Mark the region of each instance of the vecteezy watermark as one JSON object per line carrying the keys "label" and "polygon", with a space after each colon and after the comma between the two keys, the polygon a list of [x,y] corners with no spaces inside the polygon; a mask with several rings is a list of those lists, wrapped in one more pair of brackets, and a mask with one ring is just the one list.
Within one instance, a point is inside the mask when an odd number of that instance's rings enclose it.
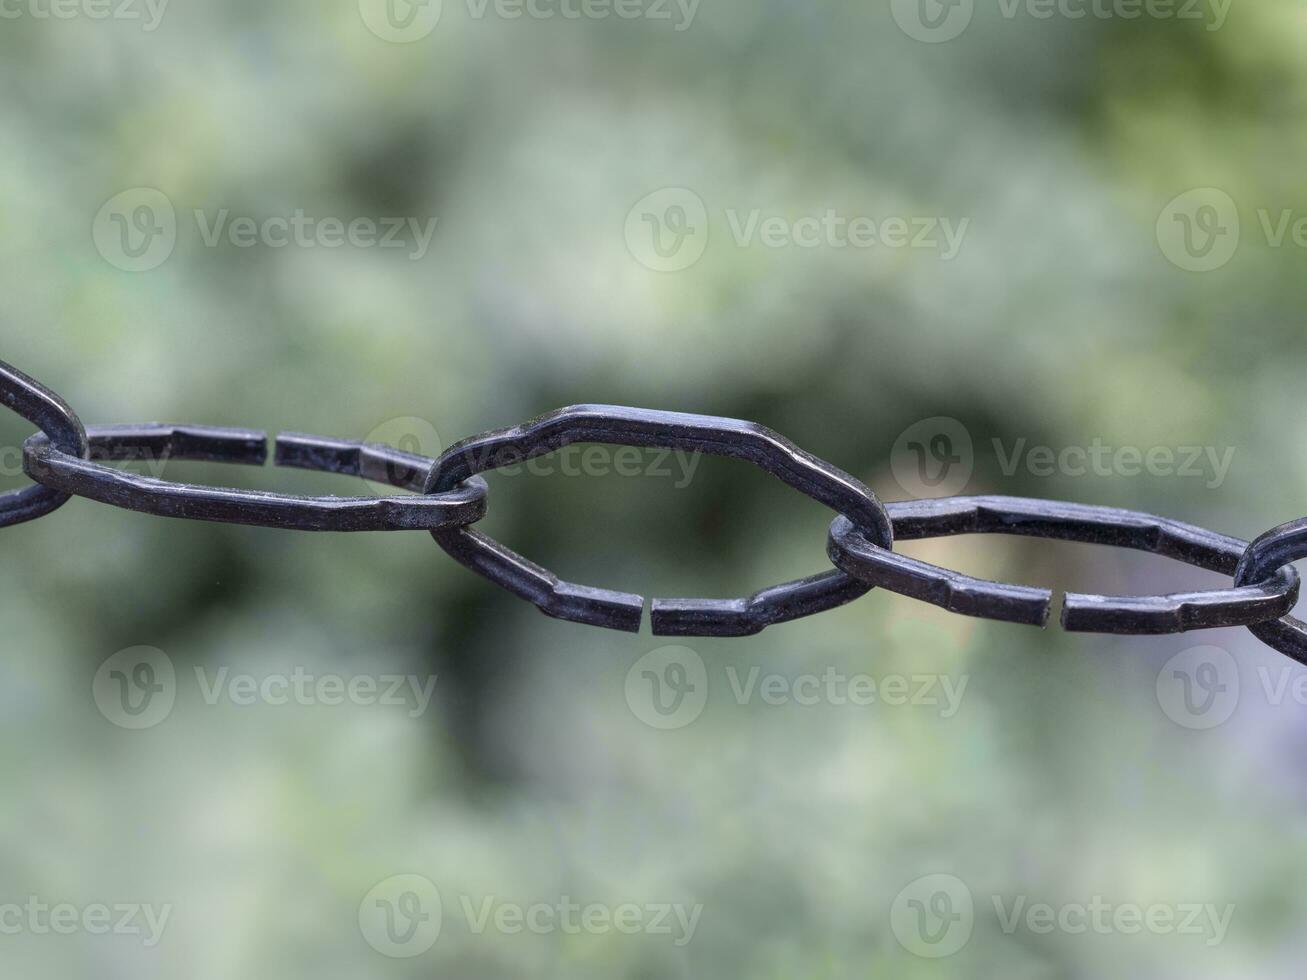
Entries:
{"label": "vecteezy watermark", "polygon": [[385,956],[398,959],[420,956],[432,947],[440,936],[444,909],[439,891],[431,881],[419,875],[403,874],[385,879],[373,887],[364,898],[358,910],[358,921],[361,934],[373,949]]}
{"label": "vecteezy watermark", "polygon": [[1240,698],[1240,681],[1238,667],[1233,657],[1222,648],[1210,645],[1198,645],[1183,650],[1170,659],[1159,672],[1156,683],[1157,700],[1165,715],[1181,727],[1198,730],[1214,728],[1226,722],[1233,714]]}
{"label": "vecteezy watermark", "polygon": [[1199,938],[1208,947],[1219,945],[1225,938],[1235,910],[1235,904],[1216,905],[1211,903],[1110,903],[1096,895],[1087,902],[1060,903],[1032,902],[1024,895],[1014,896],[1006,901],[1003,896],[993,895],[992,902],[1001,930],[1009,936],[1023,930],[1034,935],[1062,934],[1133,935],[1143,933]]}
{"label": "vecteezy watermark", "polygon": [[[1009,478],[1021,475],[1042,479],[1057,477],[1177,478],[1202,480],[1207,490],[1220,488],[1228,476],[1236,455],[1236,448],[1194,445],[1156,446],[1111,445],[1098,436],[1083,445],[1054,446],[1031,443],[1026,437],[1019,437],[1006,443],[1002,438],[991,439],[991,447],[1000,473]],[[891,451],[891,472],[901,488],[914,499],[960,495],[974,474],[976,455],[975,445],[968,428],[955,418],[939,416],[912,423],[897,439]]]}
{"label": "vecteezy watermark", "polygon": [[83,905],[66,902],[48,902],[36,896],[29,896],[21,902],[0,902],[0,935],[69,936],[81,933],[97,936],[111,935],[141,937],[143,947],[153,948],[160,943],[173,910],[172,904],[155,905],[138,903],[89,904]]}
{"label": "vecteezy watermark", "polygon": [[725,212],[732,239],[737,246],[743,248],[758,244],[773,249],[791,247],[803,248],[860,249],[879,247],[894,249],[912,248],[939,252],[943,261],[952,261],[960,251],[970,224],[970,218],[962,218],[955,223],[948,217],[925,216],[872,218],[868,216],[846,216],[828,208],[822,214],[804,216],[794,219],[779,215],[764,216],[760,208],[742,212],[729,207]]}
{"label": "vecteezy watermark", "polygon": [[[1024,18],[1041,21],[1060,19],[1075,21],[1090,20],[1169,20],[1201,22],[1207,31],[1215,31],[1224,26],[1233,0],[998,0],[998,13],[1006,22]],[[928,43],[939,43],[956,39],[970,26],[975,12],[975,0],[891,0],[891,12],[900,29],[911,38]]]}
{"label": "vecteezy watermark", "polygon": [[[1083,902],[1032,901],[1028,895],[994,895],[989,897],[1000,932],[1009,936],[1024,932],[1031,935],[1135,935],[1140,933],[1198,938],[1207,946],[1217,946],[1225,939],[1235,911],[1234,904],[1109,902],[1098,894]],[[891,930],[902,947],[914,955],[932,959],[950,956],[960,951],[972,937],[978,912],[972,891],[962,879],[950,874],[930,874],[910,882],[894,899],[889,914]]]}
{"label": "vecteezy watermark", "polygon": [[171,256],[177,242],[177,215],[170,199],[156,188],[139,187],[120,192],[104,203],[93,221],[92,236],[96,249],[105,260],[118,269],[129,272],[145,272],[159,267]]}
{"label": "vecteezy watermark", "polygon": [[[1239,204],[1220,188],[1204,187],[1187,191],[1168,202],[1160,214],[1156,224],[1156,238],[1163,255],[1177,267],[1189,272],[1211,272],[1222,268],[1234,258],[1244,237]],[[1292,208],[1255,208],[1255,227],[1260,240],[1271,249],[1294,248],[1307,251],[1307,215]]]}
{"label": "vecteezy watermark", "polygon": [[1187,648],[1171,658],[1159,672],[1156,683],[1157,700],[1165,715],[1176,724],[1188,729],[1201,730],[1217,727],[1230,719],[1241,701],[1251,696],[1264,701],[1266,705],[1276,709],[1288,704],[1298,708],[1307,707],[1307,672],[1299,665],[1287,662],[1273,668],[1263,664],[1256,667],[1254,684],[1242,675],[1238,661],[1227,650],[1211,645],[1200,645]]}
{"label": "vecteezy watermark", "polygon": [[689,725],[701,715],[706,705],[709,689],[706,665],[697,652],[689,647],[671,645],[658,648],[643,655],[627,672],[624,687],[625,700],[636,717],[651,727],[663,730],[679,729]]}
{"label": "vecteezy watermark", "polygon": [[[675,490],[689,487],[704,455],[703,451],[584,443],[572,443],[534,457],[519,450],[494,446],[486,447],[475,444],[457,453],[457,458],[465,460],[473,472],[493,471],[500,476],[511,478],[526,475],[533,477],[600,478],[609,477],[672,480]],[[389,420],[375,427],[362,441],[394,448],[415,457],[412,461],[399,460],[387,464],[383,473],[364,474],[377,492],[383,493],[394,487],[420,483],[425,474],[417,471],[430,465],[429,460],[441,455],[442,441],[434,426],[422,418],[406,416]]]}
{"label": "vecteezy watermark", "polygon": [[153,33],[160,25],[171,0],[0,0],[0,20],[13,20],[28,19],[42,21],[62,21],[78,19],[140,22],[144,33]]}
{"label": "vecteezy watermark", "polygon": [[[754,208],[745,210],[732,207],[723,209],[721,220],[731,240],[738,248],[861,249],[913,249],[937,253],[943,261],[951,261],[959,254],[970,226],[970,218],[956,220],[940,216],[872,216],[843,214],[833,208],[795,218]],[[627,213],[623,235],[631,255],[646,268],[661,272],[681,271],[699,262],[709,242],[709,209],[700,196],[686,187],[667,187],[642,197]]]}
{"label": "vecteezy watermark", "polygon": [[225,240],[236,248],[247,249],[262,245],[274,249],[292,246],[303,248],[338,248],[347,246],[355,248],[407,249],[409,258],[415,261],[422,259],[429,249],[438,221],[436,217],[421,219],[414,217],[357,217],[347,220],[336,217],[314,217],[298,209],[288,216],[272,216],[261,219],[245,216],[232,217],[226,208],[210,213],[198,209],[193,212],[204,246],[215,249]]}
{"label": "vecteezy watermark", "polygon": [[[948,720],[958,714],[970,677],[923,673],[875,675],[845,672],[831,665],[818,672],[796,672],[764,671],[760,664],[744,668],[726,664],[719,680],[735,705],[742,707],[757,704],[774,707],[909,707],[927,709]],[[701,655],[685,646],[664,646],[643,655],[628,669],[623,690],[629,708],[640,721],[659,730],[683,729],[703,713],[713,683]]]}
{"label": "vecteezy watermark", "polygon": [[511,936],[527,932],[538,935],[561,933],[565,935],[607,935],[611,934],[665,936],[677,947],[684,947],[692,941],[703,911],[703,904],[688,906],[677,903],[590,903],[582,904],[565,895],[553,900],[525,904],[502,900],[492,895],[476,898],[463,894],[459,899],[459,906],[470,932],[478,936],[490,932]]}
{"label": "vecteezy watermark", "polygon": [[629,251],[638,262],[654,271],[667,272],[683,271],[697,263],[707,248],[709,233],[707,208],[702,199],[693,191],[680,187],[668,187],[650,193],[635,203],[627,214],[624,227],[624,238]]}
{"label": "vecteezy watermark", "polygon": [[[557,20],[572,21],[637,20],[669,23],[677,33],[687,30],[695,19],[701,0],[465,0],[466,14],[470,20],[478,21],[493,18],[509,21],[520,20]],[[367,28],[380,39],[393,43],[412,43],[423,40],[434,31],[443,13],[442,0],[359,0],[360,15]]]}
{"label": "vecteezy watermark", "polygon": [[675,489],[683,489],[690,484],[704,454],[700,450],[687,451],[662,448],[647,449],[633,446],[612,446],[597,444],[570,444],[543,455],[527,457],[524,453],[493,448],[469,448],[462,455],[470,461],[475,472],[491,469],[502,476],[513,477],[528,474],[534,477],[543,477],[558,474],[568,478],[608,476],[673,479]]}
{"label": "vecteezy watermark", "polygon": [[492,16],[506,20],[530,19],[535,20],[576,20],[599,21],[613,19],[667,22],[679,33],[691,28],[702,0],[465,0],[470,18],[480,20]]}
{"label": "vecteezy watermark", "polygon": [[963,423],[953,418],[940,416],[921,420],[908,427],[896,440],[891,451],[891,471],[897,483],[912,498],[929,498],[959,495],[969,482],[974,471],[975,456],[971,435]]}
{"label": "vecteezy watermark", "polygon": [[[528,903],[505,900],[497,896],[460,894],[450,908],[460,913],[464,930],[473,936],[496,935],[642,935],[667,938],[674,946],[684,947],[692,941],[704,909],[702,903],[692,906],[676,903],[581,903],[567,895]],[[359,907],[359,928],[366,942],[376,951],[390,958],[412,958],[427,952],[438,940],[444,927],[445,905],[436,886],[426,877],[404,873],[382,881],[371,889]]]}
{"label": "vecteezy watermark", "polygon": [[[207,211],[197,208],[192,214],[200,245],[213,250],[225,244],[238,249],[261,247],[269,249],[304,248],[404,249],[411,260],[419,261],[428,253],[439,219],[407,217],[357,217],[313,216],[300,209],[286,215],[255,217],[233,215],[228,208]],[[92,239],[100,255],[115,268],[130,272],[144,272],[158,268],[173,254],[179,238],[178,214],[170,199],[158,189],[141,187],[117,193],[101,207],[92,225]]]}
{"label": "vecteezy watermark", "polygon": [[1241,226],[1238,208],[1232,197],[1218,188],[1206,187],[1190,190],[1174,198],[1163,208],[1156,222],[1156,238],[1163,255],[1178,268],[1193,272],[1213,271],[1226,265],[1233,257],[1240,243]]}
{"label": "vecteezy watermark", "polygon": [[962,34],[970,24],[974,14],[974,0],[891,0],[891,12],[895,21],[903,32],[913,39],[927,43],[939,43],[951,40]]}
{"label": "vecteezy watermark", "polygon": [[1037,479],[1060,475],[1071,477],[1098,476],[1136,477],[1145,476],[1204,480],[1206,489],[1219,489],[1229,472],[1236,452],[1235,447],[1192,446],[1110,446],[1097,437],[1086,446],[1067,446],[1056,449],[1045,445],[1031,445],[1021,437],[1005,448],[1001,440],[993,439],[993,447],[1003,476],[1013,477],[1020,468]]}
{"label": "vecteezy watermark", "polygon": [[118,651],[102,663],[94,677],[92,692],[97,707],[107,720],[123,729],[140,730],[151,728],[163,722],[171,713],[175,703],[177,688],[175,668],[171,660],[161,649],[145,646],[137,646]]}
{"label": "vecteezy watermark", "polygon": [[372,429],[362,441],[369,444],[378,444],[396,449],[418,459],[413,467],[401,462],[387,463],[383,474],[364,474],[365,480],[374,493],[381,495],[396,492],[397,487],[412,486],[426,475],[418,470],[427,465],[424,461],[440,456],[444,444],[435,427],[428,420],[412,416],[404,416],[386,420]]}
{"label": "vecteezy watermark", "polygon": [[442,0],[359,0],[359,9],[362,20],[368,29],[381,40],[393,43],[414,43],[430,35],[440,21],[443,9]]}
{"label": "vecteezy watermark", "polygon": [[[258,676],[246,673],[234,673],[226,666],[211,671],[197,664],[193,673],[204,705],[227,704],[238,707],[262,706],[391,707],[405,709],[409,717],[418,718],[429,708],[437,681],[436,676],[389,674],[347,676],[335,673],[314,673],[299,665],[287,673],[270,673]],[[158,726],[171,714],[178,694],[178,677],[170,656],[155,647],[139,646],[122,650],[109,657],[98,669],[92,685],[93,698],[101,714],[112,723],[125,729],[140,730]]]}
{"label": "vecteezy watermark", "polygon": [[931,874],[916,879],[900,891],[893,901],[890,912],[891,930],[902,947],[915,955],[925,958],[943,958],[959,952],[971,938],[975,919],[974,901],[970,889],[959,879],[949,874]]}
{"label": "vecteezy watermark", "polygon": [[276,707],[291,705],[332,707],[346,705],[365,707],[379,706],[405,708],[409,717],[416,718],[425,713],[430,704],[437,680],[435,675],[425,676],[393,674],[343,676],[335,673],[314,674],[298,666],[287,674],[268,674],[260,677],[250,674],[232,674],[225,665],[211,674],[200,666],[195,666],[194,673],[205,704],[213,707],[223,701],[242,708],[260,704]]}

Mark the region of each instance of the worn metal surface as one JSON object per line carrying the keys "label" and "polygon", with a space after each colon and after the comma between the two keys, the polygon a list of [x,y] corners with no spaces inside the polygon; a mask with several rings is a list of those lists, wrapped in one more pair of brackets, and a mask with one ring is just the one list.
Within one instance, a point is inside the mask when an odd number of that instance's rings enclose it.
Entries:
{"label": "worn metal surface", "polygon": [[[425,530],[444,525],[479,520],[486,511],[485,481],[469,481],[467,485],[445,494],[366,497],[302,496],[241,489],[189,485],[162,480],[106,466],[104,460],[162,462],[172,459],[201,460],[263,466],[267,457],[265,433],[253,430],[153,424],[149,425],[91,427],[88,431],[91,459],[81,459],[58,450],[44,434],[35,435],[24,444],[24,468],[48,487],[122,508],[159,516],[305,531],[342,531]],[[298,435],[279,436],[278,464],[369,476],[380,481],[390,472],[410,481],[414,456],[384,447]]]}
{"label": "worn metal surface", "polygon": [[[853,524],[884,547],[891,547],[894,533],[883,506],[869,489],[846,473],[814,457],[767,428],[740,420],[604,405],[578,405],[552,412],[522,425],[471,437],[451,447],[437,460],[423,489],[426,493],[452,489],[472,475],[523,462],[575,443],[586,442],[699,452],[748,461],[801,492],[847,516]],[[554,617],[618,630],[637,631],[642,619],[643,599],[637,595],[570,584],[484,535],[461,527],[432,531],[437,542],[458,561]],[[774,624],[817,613],[856,599],[868,590],[842,573],[829,571],[737,599],[654,599],[651,622],[655,635],[748,635]]]}
{"label": "worn metal surface", "polygon": [[1114,508],[996,496],[907,501],[884,505],[859,481],[762,426],[739,420],[613,406],[578,405],[460,442],[434,460],[380,445],[289,433],[276,437],[275,464],[365,478],[409,491],[407,495],[362,497],[304,496],[176,483],[106,465],[127,460],[160,465],[177,458],[262,466],[269,456],[263,431],[159,424],[86,428],[58,394],[0,361],[0,402],[41,429],[24,444],[24,468],[37,484],[0,496],[0,527],[31,520],[58,508],[72,494],[153,515],[308,531],[425,530],[456,560],[556,618],[627,631],[639,630],[645,601],[636,594],[569,583],[471,527],[486,514],[487,486],[479,474],[529,460],[575,443],[599,443],[694,452],[745,460],[836,511],[826,547],[834,568],[736,599],[654,599],[650,607],[653,633],[668,636],[739,636],[849,603],[877,586],[971,616],[1041,626],[1047,623],[1053,593],[1046,589],[982,580],[892,552],[894,541],[964,534],[1000,533],[1101,544],[1147,551],[1235,577],[1232,588],[1151,596],[1066,595],[1061,619],[1067,630],[1134,634],[1169,633],[1241,624],[1286,656],[1307,664],[1307,624],[1288,615],[1299,594],[1299,577],[1289,564],[1307,555],[1307,518],[1285,524],[1249,543],[1181,522]]}
{"label": "worn metal surface", "polygon": [[[1128,510],[1013,497],[985,496],[921,500],[887,505],[898,540],[991,533],[1039,537],[1141,550],[1232,576],[1249,543],[1183,523]],[[1068,593],[1061,612],[1064,629],[1083,632],[1158,634],[1259,623],[1287,615],[1297,600],[1300,580],[1292,569],[1271,567],[1265,575],[1229,589],[1147,596],[1109,596]],[[1036,625],[1045,624],[1052,596],[1048,590],[999,583],[963,575],[873,545],[840,517],[831,526],[827,552],[837,566],[868,584],[913,597],[965,615]]]}

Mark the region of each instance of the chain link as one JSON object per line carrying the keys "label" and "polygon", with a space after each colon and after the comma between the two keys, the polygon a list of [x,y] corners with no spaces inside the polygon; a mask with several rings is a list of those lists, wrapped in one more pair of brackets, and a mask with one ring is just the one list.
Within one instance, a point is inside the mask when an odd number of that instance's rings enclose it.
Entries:
{"label": "chain link", "polygon": [[[150,515],[305,531],[364,531],[421,530],[479,521],[486,513],[486,486],[483,480],[470,480],[460,488],[441,494],[369,497],[310,497],[173,483],[113,468],[99,460],[201,460],[262,466],[266,460],[266,436],[260,431],[152,424],[140,426],[106,426],[87,429],[91,458],[81,458],[59,451],[44,434],[35,435],[24,443],[24,467],[29,475],[51,489]],[[407,476],[413,457],[390,448],[299,436],[281,436],[287,446],[277,458],[282,465],[289,458],[300,468],[339,469],[342,458],[379,460],[382,475],[389,469]]]}
{"label": "chain link", "polygon": [[[576,443],[585,442],[697,452],[749,461],[801,492],[847,516],[862,531],[888,549],[893,541],[892,523],[874,494],[853,477],[814,457],[765,427],[737,420],[603,405],[577,405],[554,412],[520,426],[486,433],[455,444],[437,460],[423,489],[428,493],[451,489],[472,475],[520,463]],[[643,597],[568,583],[480,533],[459,527],[432,531],[434,539],[458,561],[557,618],[634,632],[639,629],[643,611]],[[870,590],[842,572],[826,572],[737,599],[654,599],[651,609],[654,635],[697,636],[737,636],[757,633],[767,626],[818,613],[851,601]]]}
{"label": "chain link", "polygon": [[378,444],[283,432],[275,441],[275,465],[360,477],[409,491],[407,495],[371,497],[302,496],[170,482],[108,466],[106,462],[188,459],[261,466],[267,462],[267,438],[261,431],[161,424],[86,427],[57,393],[0,361],[0,402],[41,429],[23,447],[24,470],[36,483],[0,496],[0,527],[47,515],[74,495],[157,516],[306,531],[425,530],[456,560],[555,618],[633,632],[641,627],[645,600],[639,595],[569,583],[471,527],[485,516],[488,490],[481,474],[532,459],[580,442],[686,451],[745,460],[837,512],[826,542],[832,569],[735,599],[653,599],[650,620],[655,636],[741,636],[846,604],[879,587],[971,617],[1045,626],[1053,598],[1050,590],[975,578],[896,553],[893,542],[965,534],[998,533],[1108,545],[1150,552],[1235,578],[1232,588],[1147,596],[1066,595],[1060,619],[1066,630],[1128,634],[1170,633],[1242,625],[1281,653],[1307,665],[1307,624],[1288,615],[1299,597],[1300,578],[1290,563],[1307,556],[1307,518],[1277,527],[1250,543],[1201,528],[1129,510],[1008,497],[963,497],[882,504],[864,484],[761,425],[738,420],[604,405],[573,405],[524,424],[465,439],[434,459]]}
{"label": "chain link", "polygon": [[[887,505],[899,540],[982,533],[1030,536],[1134,549],[1160,555],[1217,573],[1233,575],[1249,543],[1187,524],[1127,510],[1022,498],[992,496],[921,500]],[[1300,581],[1292,568],[1271,566],[1265,573],[1231,589],[1148,596],[1111,596],[1067,593],[1060,620],[1068,631],[1128,634],[1167,634],[1203,629],[1257,624],[1287,615],[1297,601]],[[965,615],[1039,625],[1046,623],[1052,592],[977,579],[879,548],[864,539],[847,521],[837,518],[830,528],[828,552],[834,564],[865,582],[926,601]]]}

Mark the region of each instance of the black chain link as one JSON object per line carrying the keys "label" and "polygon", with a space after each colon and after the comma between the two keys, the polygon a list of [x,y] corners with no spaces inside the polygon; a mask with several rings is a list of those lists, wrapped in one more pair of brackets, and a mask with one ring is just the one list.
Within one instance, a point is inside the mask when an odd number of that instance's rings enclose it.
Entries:
{"label": "black chain link", "polygon": [[[1187,524],[1127,510],[1030,499],[992,496],[921,500],[887,505],[899,540],[981,533],[1019,535],[1122,547],[1153,553],[1218,573],[1233,575],[1249,543]],[[1134,634],[1164,634],[1211,628],[1258,624],[1287,615],[1298,599],[1299,581],[1294,569],[1271,566],[1264,575],[1231,589],[1152,596],[1122,597],[1068,593],[1060,616],[1064,628],[1071,631]],[[917,598],[965,615],[1039,625],[1046,623],[1052,593],[973,578],[879,548],[867,541],[845,520],[837,517],[830,529],[828,552],[834,564],[866,583]]]}
{"label": "black chain link", "polygon": [[[181,459],[257,465],[266,463],[266,435],[256,430],[157,425],[91,427],[88,431],[90,458],[80,458],[56,449],[45,434],[34,435],[24,443],[24,467],[29,474],[51,489],[151,515],[306,531],[361,531],[420,530],[479,521],[486,513],[486,484],[477,478],[447,493],[409,496],[351,497],[305,497],[248,490],[176,484],[104,466],[99,460]],[[415,457],[386,447],[284,434],[278,437],[278,464],[347,473],[350,468],[341,461],[353,461],[355,470],[361,474],[368,459],[368,471],[385,480],[388,472],[408,474]]]}
{"label": "black chain link", "polygon": [[[473,437],[454,445],[437,460],[423,489],[428,493],[450,490],[475,473],[517,464],[579,442],[585,442],[691,451],[749,461],[801,492],[835,509],[886,549],[893,544],[891,521],[873,493],[853,477],[810,455],[766,427],[736,420],[600,405],[581,405],[559,410],[522,425]],[[458,561],[557,618],[633,632],[639,630],[644,602],[640,596],[570,584],[481,534],[463,527],[432,531],[435,540]],[[652,604],[652,627],[655,635],[749,635],[770,625],[822,612],[855,599],[870,590],[842,572],[827,572],[737,599],[655,599]]]}
{"label": "black chain link", "polygon": [[978,579],[893,552],[893,541],[967,534],[1010,534],[1123,547],[1154,553],[1235,578],[1231,588],[1168,595],[1122,596],[1067,594],[1060,619],[1067,630],[1125,634],[1154,634],[1243,625],[1274,649],[1307,664],[1307,624],[1287,615],[1298,599],[1300,580],[1291,563],[1307,555],[1307,518],[1273,529],[1251,543],[1193,526],[1128,510],[1006,497],[963,497],[882,504],[864,484],[760,425],[738,420],[602,405],[574,405],[519,426],[465,439],[434,459],[378,444],[285,433],[275,438],[275,464],[360,477],[410,491],[407,496],[311,497],[169,482],[107,466],[105,461],[188,459],[263,466],[267,460],[267,437],[260,431],[160,424],[85,428],[67,403],[40,383],[0,361],[0,402],[42,430],[23,444],[24,469],[36,484],[0,496],[0,527],[47,515],[74,495],[153,515],[304,531],[427,530],[453,558],[557,619],[638,632],[645,608],[642,596],[569,583],[470,527],[486,514],[487,486],[479,474],[530,460],[580,442],[687,451],[745,460],[836,511],[826,547],[834,569],[735,599],[653,599],[650,618],[655,635],[737,637],[843,605],[879,586],[968,616],[1042,626],[1048,621],[1051,591]]}

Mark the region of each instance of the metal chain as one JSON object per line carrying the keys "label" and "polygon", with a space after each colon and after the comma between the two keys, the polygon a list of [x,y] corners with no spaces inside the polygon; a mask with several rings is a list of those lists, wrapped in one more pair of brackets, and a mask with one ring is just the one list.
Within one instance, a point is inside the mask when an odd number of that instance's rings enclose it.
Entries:
{"label": "metal chain", "polygon": [[1168,595],[1122,596],[1067,594],[1060,619],[1066,630],[1123,634],[1157,634],[1242,625],[1283,654],[1307,665],[1307,624],[1288,615],[1298,599],[1300,580],[1290,563],[1307,556],[1307,518],[1273,529],[1251,543],[1194,526],[1128,510],[1007,497],[962,497],[883,504],[864,484],[761,425],[738,420],[604,405],[573,405],[518,426],[465,439],[434,459],[378,444],[287,433],[275,437],[275,464],[365,478],[412,492],[405,496],[311,497],[167,482],[106,466],[105,461],[188,459],[262,466],[267,460],[267,436],[254,430],[171,425],[85,427],[63,399],[27,375],[0,361],[0,402],[41,429],[23,444],[23,467],[35,484],[0,496],[0,528],[45,516],[75,495],[151,515],[303,531],[427,531],[457,561],[556,618],[618,630],[639,631],[645,604],[639,595],[569,583],[471,527],[487,513],[487,485],[479,474],[520,463],[580,442],[699,452],[747,461],[835,511],[826,546],[833,569],[736,599],[653,599],[650,620],[655,636],[740,636],[843,605],[878,587],[970,616],[1043,627],[1053,598],[1049,590],[977,579],[893,552],[893,541],[994,532],[1139,549],[1233,577],[1231,588]]}

